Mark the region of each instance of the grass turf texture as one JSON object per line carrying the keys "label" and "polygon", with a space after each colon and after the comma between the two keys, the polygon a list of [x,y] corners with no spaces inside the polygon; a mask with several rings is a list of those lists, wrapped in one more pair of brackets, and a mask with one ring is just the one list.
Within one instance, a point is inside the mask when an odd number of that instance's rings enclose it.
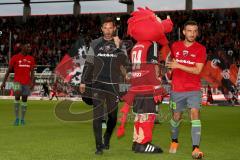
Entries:
{"label": "grass turf texture", "polygon": [[[153,138],[153,143],[159,145],[163,148],[164,153],[152,155],[146,154],[136,154],[131,151],[132,139],[132,131],[133,129],[132,122],[127,124],[127,131],[124,137],[118,140],[115,133],[111,141],[110,150],[104,152],[102,156],[94,155],[95,147],[91,122],[79,123],[81,122],[66,122],[58,120],[54,113],[54,109],[57,103],[56,101],[29,101],[28,106],[28,111],[26,117],[26,126],[13,126],[14,117],[12,100],[0,100],[0,160],[83,160],[102,159],[106,160],[110,159],[117,160],[144,160],[148,159],[155,160],[191,160],[191,150],[190,123],[187,119],[182,124],[180,130],[180,147],[177,154],[169,154],[168,151],[170,141],[169,122],[166,120],[155,126]],[[238,160],[240,151],[240,107],[212,107],[203,107],[201,115],[202,119],[202,137],[201,148],[204,152],[206,160]],[[75,102],[71,108],[71,112],[76,112],[89,109],[89,107],[80,102]],[[165,104],[162,108],[162,113],[168,114],[168,108]]]}

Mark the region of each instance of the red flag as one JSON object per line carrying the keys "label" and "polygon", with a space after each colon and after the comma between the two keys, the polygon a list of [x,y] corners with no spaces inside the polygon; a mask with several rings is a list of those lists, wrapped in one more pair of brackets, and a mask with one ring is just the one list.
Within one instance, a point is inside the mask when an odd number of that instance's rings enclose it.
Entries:
{"label": "red flag", "polygon": [[222,86],[222,73],[221,75],[222,71],[221,68],[217,67],[219,66],[214,66],[211,60],[208,60],[205,65],[200,75],[202,75],[200,76],[206,80],[206,81],[212,85],[212,87],[217,88],[221,86]]}
{"label": "red flag", "polygon": [[67,54],[65,54],[65,55],[62,59],[60,63],[59,63],[55,69],[55,72],[56,74],[64,79],[69,75],[69,73],[73,71],[75,63],[74,65],[74,63],[72,59],[72,57],[71,57]]}

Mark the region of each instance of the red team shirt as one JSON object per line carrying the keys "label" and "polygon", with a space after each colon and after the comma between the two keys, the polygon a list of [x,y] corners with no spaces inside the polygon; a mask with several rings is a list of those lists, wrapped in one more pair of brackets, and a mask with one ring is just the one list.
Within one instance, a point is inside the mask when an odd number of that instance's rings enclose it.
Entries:
{"label": "red team shirt", "polygon": [[157,58],[158,60],[157,54],[154,56],[153,50],[150,50],[150,48],[152,44],[152,42],[148,41],[144,42],[138,42],[133,48],[131,52],[132,71],[131,86],[133,87],[138,86],[151,85],[155,86],[160,84],[160,81],[156,78],[155,67],[154,67],[157,62]]}
{"label": "red team shirt", "polygon": [[[206,59],[206,48],[198,42],[194,42],[191,46],[187,47],[185,45],[183,41],[174,42],[171,48],[171,54],[172,58],[176,59],[177,62],[183,65],[193,67],[197,63],[205,63]],[[173,69],[172,80],[172,90],[175,92],[197,91],[198,91],[202,88],[201,87],[200,75],[199,75],[188,73],[179,69]]]}
{"label": "red team shirt", "polygon": [[23,85],[30,85],[31,83],[31,79],[30,74],[31,76],[31,70],[34,69],[35,65],[35,61],[33,57],[29,55],[24,56],[24,55],[20,53],[13,56],[10,61],[10,66],[13,67],[14,71],[14,81],[17,82],[18,82]]}

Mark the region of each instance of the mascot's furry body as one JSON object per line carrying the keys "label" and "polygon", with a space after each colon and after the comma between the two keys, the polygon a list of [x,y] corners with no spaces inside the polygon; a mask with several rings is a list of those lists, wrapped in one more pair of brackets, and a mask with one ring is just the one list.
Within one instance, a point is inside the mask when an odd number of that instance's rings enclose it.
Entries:
{"label": "mascot's furry body", "polygon": [[160,153],[162,152],[161,148],[151,144],[152,138],[152,132],[154,125],[154,121],[156,117],[155,113],[156,103],[162,100],[162,96],[165,94],[164,89],[160,86],[159,64],[158,66],[160,48],[168,45],[168,41],[164,33],[171,32],[173,24],[169,17],[163,21],[154,14],[154,12],[149,9],[138,8],[138,11],[136,11],[131,14],[132,16],[128,21],[128,34],[132,37],[137,41],[131,52],[132,71],[130,80],[131,86],[127,94],[122,99],[126,102],[121,110],[123,114],[121,120],[122,124],[118,129],[118,138],[124,134],[124,123],[126,122],[127,114],[131,106],[133,105],[133,110],[136,114],[134,122],[133,151],[143,153]]}

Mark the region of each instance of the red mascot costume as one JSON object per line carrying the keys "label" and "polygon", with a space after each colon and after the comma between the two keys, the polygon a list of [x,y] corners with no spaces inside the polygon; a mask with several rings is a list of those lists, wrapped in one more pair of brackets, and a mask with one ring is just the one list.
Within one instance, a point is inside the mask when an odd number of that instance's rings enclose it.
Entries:
{"label": "red mascot costume", "polygon": [[129,77],[131,86],[127,94],[123,97],[124,103],[125,101],[123,108],[119,111],[122,113],[121,122],[117,135],[120,137],[124,134],[124,125],[127,118],[127,114],[130,110],[130,106],[133,106],[133,110],[136,115],[134,122],[134,128],[133,143],[132,150],[136,153],[161,153],[163,152],[161,148],[152,144],[152,133],[154,126],[154,121],[156,117],[156,104],[163,99],[162,98],[166,93],[161,84],[161,79],[159,74],[160,70],[158,61],[159,61],[161,47],[165,50],[168,43],[165,33],[172,31],[173,24],[169,16],[166,20],[162,20],[154,14],[154,12],[147,8],[138,8],[138,11],[136,11],[131,14],[132,16],[128,21],[128,34],[136,40],[137,42],[132,49],[131,54],[131,58],[132,68],[131,77]]}

